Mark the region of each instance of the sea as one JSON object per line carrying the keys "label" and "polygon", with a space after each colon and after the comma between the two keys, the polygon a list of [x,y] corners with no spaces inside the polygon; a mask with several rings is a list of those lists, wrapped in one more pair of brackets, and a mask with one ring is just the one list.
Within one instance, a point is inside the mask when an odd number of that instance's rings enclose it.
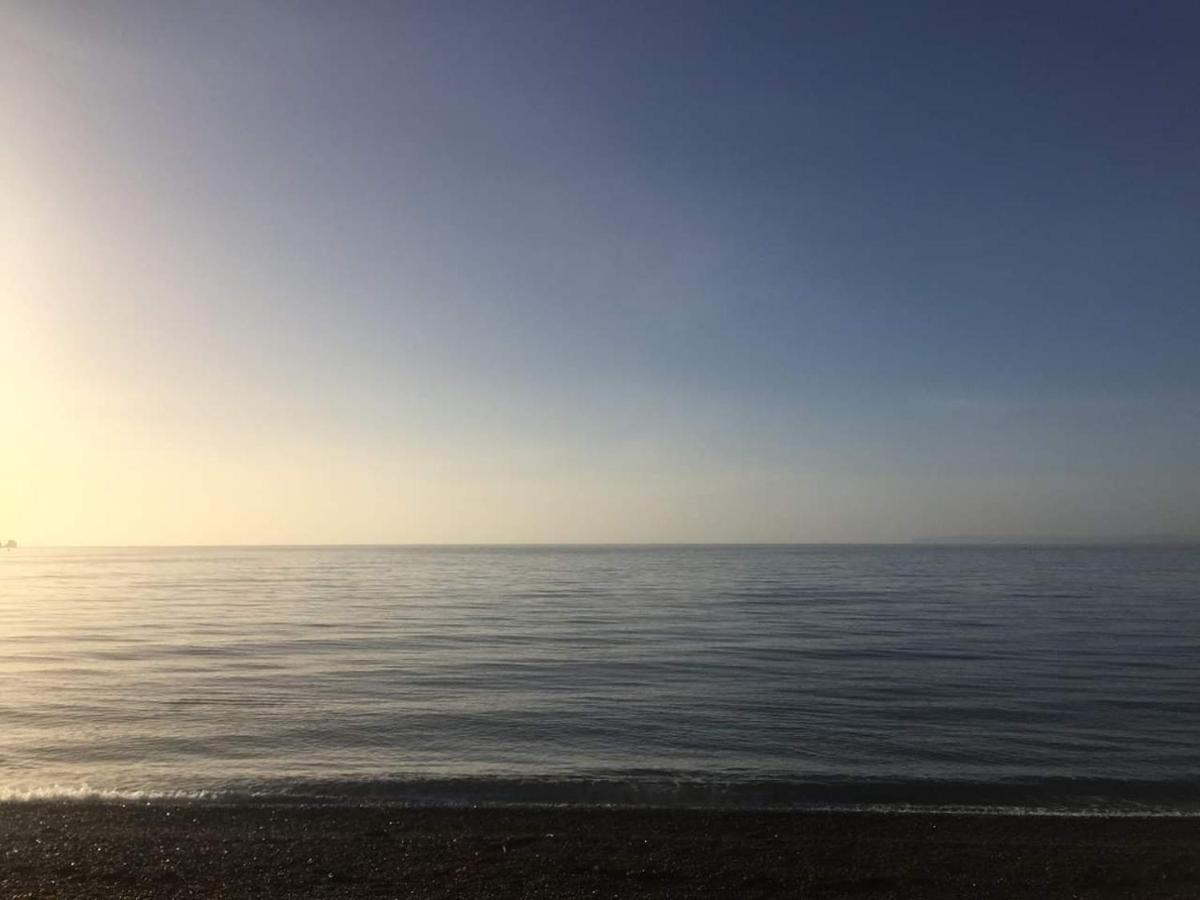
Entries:
{"label": "sea", "polygon": [[774,809],[859,809],[1094,814],[1200,815],[1200,548],[1184,546],[638,546],[431,546],[18,549],[0,552],[0,801],[81,800],[459,805],[523,804]]}

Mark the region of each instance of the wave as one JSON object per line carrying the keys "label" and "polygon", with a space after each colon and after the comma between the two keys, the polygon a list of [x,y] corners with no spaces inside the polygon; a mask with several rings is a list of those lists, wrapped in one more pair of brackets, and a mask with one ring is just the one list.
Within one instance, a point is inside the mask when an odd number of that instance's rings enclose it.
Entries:
{"label": "wave", "polygon": [[1200,779],[1149,781],[1061,777],[993,782],[925,779],[786,780],[728,781],[658,774],[615,777],[539,778],[487,777],[439,778],[435,777],[237,782],[222,787],[197,789],[111,788],[88,785],[0,786],[0,803],[33,802],[231,803],[326,805],[395,805],[417,807],[526,807],[843,811],[1099,816],[1200,816]]}
{"label": "wave", "polygon": [[227,792],[208,790],[183,790],[140,788],[121,789],[96,787],[84,783],[76,785],[55,784],[36,786],[0,786],[0,803],[26,803],[52,801],[64,801],[145,802],[160,801],[183,802],[213,800],[225,796]]}

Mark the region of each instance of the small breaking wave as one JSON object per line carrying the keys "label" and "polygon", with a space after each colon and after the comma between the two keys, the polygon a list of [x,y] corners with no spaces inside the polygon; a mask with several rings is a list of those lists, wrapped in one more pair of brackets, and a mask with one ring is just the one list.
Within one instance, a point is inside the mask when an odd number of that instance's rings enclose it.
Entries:
{"label": "small breaking wave", "polygon": [[120,789],[97,787],[85,783],[76,785],[53,784],[40,786],[0,786],[0,803],[65,802],[142,802],[165,801],[183,802],[215,800],[221,798],[225,792],[210,790],[135,789]]}

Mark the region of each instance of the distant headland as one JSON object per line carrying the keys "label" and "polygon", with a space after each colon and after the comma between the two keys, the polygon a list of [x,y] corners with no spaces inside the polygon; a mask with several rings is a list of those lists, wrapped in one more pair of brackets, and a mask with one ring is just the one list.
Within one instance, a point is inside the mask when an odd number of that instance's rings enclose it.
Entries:
{"label": "distant headland", "polygon": [[911,540],[915,544],[976,545],[1187,545],[1200,542],[1200,538],[1169,533],[1152,534],[1084,536],[1074,535],[963,535],[922,537]]}

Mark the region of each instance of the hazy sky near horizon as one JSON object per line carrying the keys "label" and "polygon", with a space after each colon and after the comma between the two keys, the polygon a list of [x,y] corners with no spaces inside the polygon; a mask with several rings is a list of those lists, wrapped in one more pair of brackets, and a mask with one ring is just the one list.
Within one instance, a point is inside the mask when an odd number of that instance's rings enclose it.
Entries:
{"label": "hazy sky near horizon", "polygon": [[904,540],[927,535],[1200,533],[1200,4],[1178,3],[349,3],[0,0],[0,376],[4,379],[0,483],[0,535],[31,543],[146,543]]}

